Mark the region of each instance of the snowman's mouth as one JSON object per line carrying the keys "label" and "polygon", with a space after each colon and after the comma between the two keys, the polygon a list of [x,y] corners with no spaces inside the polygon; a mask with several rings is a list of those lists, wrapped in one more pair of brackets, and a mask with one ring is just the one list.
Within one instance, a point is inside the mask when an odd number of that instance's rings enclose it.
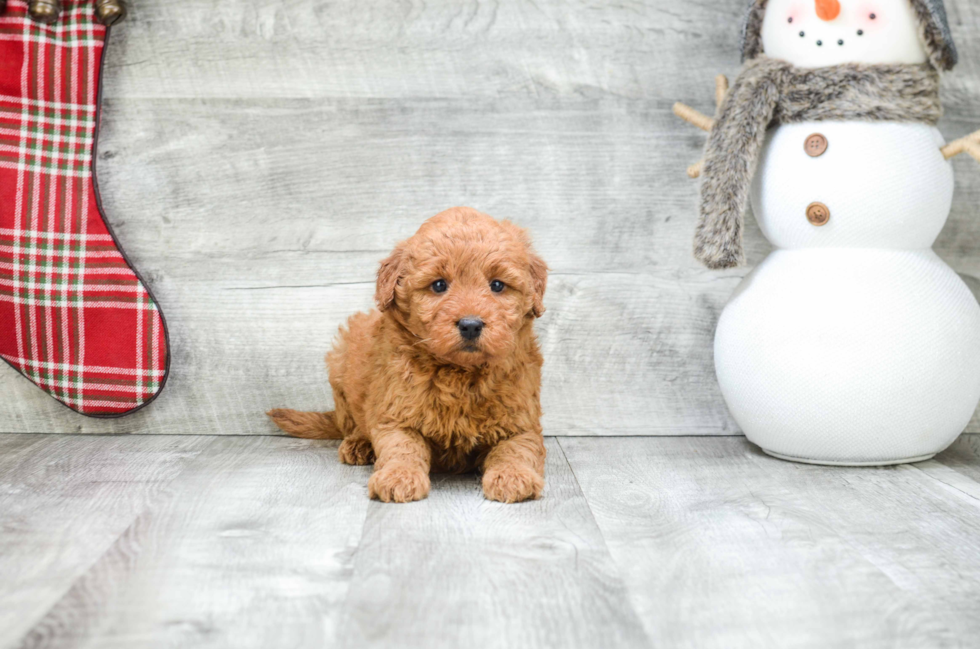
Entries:
{"label": "snowman's mouth", "polygon": [[[831,39],[826,40],[821,37],[814,42],[817,47],[822,47],[833,44],[835,42]],[[845,46],[846,42],[844,38],[837,38],[835,45],[841,47]],[[799,34],[801,38],[806,38],[806,31],[800,31]],[[860,37],[864,35],[864,30],[858,30],[856,35]]]}

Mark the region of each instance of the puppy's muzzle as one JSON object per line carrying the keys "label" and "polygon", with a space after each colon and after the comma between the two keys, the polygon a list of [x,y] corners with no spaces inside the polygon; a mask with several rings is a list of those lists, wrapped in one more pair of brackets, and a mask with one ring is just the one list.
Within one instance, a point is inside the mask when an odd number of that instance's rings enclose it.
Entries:
{"label": "puppy's muzzle", "polygon": [[472,342],[479,338],[484,328],[484,322],[480,318],[472,316],[467,316],[457,322],[457,326],[461,336],[464,340]]}

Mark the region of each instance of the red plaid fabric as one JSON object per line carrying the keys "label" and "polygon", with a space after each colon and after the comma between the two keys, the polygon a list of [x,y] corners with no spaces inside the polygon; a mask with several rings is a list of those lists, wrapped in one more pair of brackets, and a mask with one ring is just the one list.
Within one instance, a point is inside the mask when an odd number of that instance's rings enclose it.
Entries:
{"label": "red plaid fabric", "polygon": [[123,255],[103,219],[95,183],[93,160],[99,116],[99,89],[103,48],[108,30],[95,20],[92,0],[63,0],[64,11],[55,26],[40,25],[29,20],[24,0],[9,0],[6,12],[0,16],[0,357],[53,397],[77,412],[93,416],[119,416],[144,406],[160,392],[167,376],[169,354],[165,324],[155,301]]}

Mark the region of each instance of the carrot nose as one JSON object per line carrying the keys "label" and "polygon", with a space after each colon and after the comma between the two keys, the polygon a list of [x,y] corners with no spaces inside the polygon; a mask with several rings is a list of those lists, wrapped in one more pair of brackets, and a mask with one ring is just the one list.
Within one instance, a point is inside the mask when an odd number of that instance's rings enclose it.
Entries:
{"label": "carrot nose", "polygon": [[816,12],[818,17],[825,21],[831,21],[837,18],[840,13],[841,9],[839,0],[816,0]]}

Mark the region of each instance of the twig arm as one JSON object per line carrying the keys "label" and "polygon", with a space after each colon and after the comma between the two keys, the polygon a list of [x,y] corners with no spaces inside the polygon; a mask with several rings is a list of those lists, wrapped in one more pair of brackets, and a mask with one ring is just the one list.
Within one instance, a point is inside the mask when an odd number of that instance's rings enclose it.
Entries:
{"label": "twig arm", "polygon": [[980,144],[975,143],[971,142],[966,145],[965,149],[968,154],[972,157],[980,164]]}
{"label": "twig arm", "polygon": [[673,107],[674,114],[689,123],[705,131],[710,131],[713,127],[714,123],[713,119],[682,103],[676,102]]}
{"label": "twig arm", "polygon": [[729,90],[729,83],[728,78],[724,75],[718,75],[715,80],[716,84],[716,100],[717,108],[720,108]]}
{"label": "twig arm", "polygon": [[965,137],[954,141],[948,144],[941,149],[945,159],[949,160],[963,153],[967,153],[980,163],[980,130]]}
{"label": "twig arm", "polygon": [[[715,124],[715,120],[682,103],[674,103],[673,110],[674,114],[691,124],[707,132],[711,131]],[[729,81],[725,75],[718,75],[715,79],[715,95],[717,107],[719,110],[729,91]],[[703,160],[687,168],[687,175],[694,180],[699,177],[703,170],[704,162]]]}

